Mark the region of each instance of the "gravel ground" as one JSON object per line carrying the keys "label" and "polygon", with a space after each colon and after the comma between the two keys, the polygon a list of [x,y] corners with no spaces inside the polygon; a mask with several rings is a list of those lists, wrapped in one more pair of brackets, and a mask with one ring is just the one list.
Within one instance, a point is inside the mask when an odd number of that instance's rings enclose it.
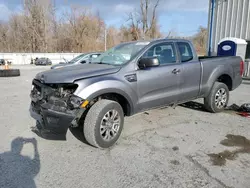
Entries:
{"label": "gravel ground", "polygon": [[[1,95],[0,100],[0,120],[1,124],[0,139],[0,187],[9,188],[59,187],[63,188],[74,187],[105,187],[109,188],[126,187],[174,187],[178,188],[185,187],[203,187],[210,188],[231,187],[248,188],[250,184],[250,140],[250,120],[227,111],[219,114],[212,114],[205,112],[200,108],[199,103],[190,103],[185,107],[167,108],[154,110],[128,118],[126,118],[124,131],[116,146],[109,150],[98,150],[81,141],[81,135],[68,130],[67,141],[50,141],[42,139],[29,130],[36,123],[30,117],[28,111],[30,101],[29,96],[32,79],[37,72],[48,69],[48,67],[18,66],[21,70],[21,77],[11,78],[0,78]],[[231,93],[230,103],[242,104],[249,101],[250,82],[245,82],[238,89]],[[219,158],[216,153],[220,153]]]}

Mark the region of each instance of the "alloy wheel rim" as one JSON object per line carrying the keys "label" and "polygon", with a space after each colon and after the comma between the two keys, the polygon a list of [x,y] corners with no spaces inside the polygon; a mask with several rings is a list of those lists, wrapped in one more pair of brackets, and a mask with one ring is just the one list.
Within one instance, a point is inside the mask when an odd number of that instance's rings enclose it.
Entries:
{"label": "alloy wheel rim", "polygon": [[228,98],[226,90],[224,88],[220,88],[217,92],[215,96],[215,103],[216,107],[220,109],[225,107],[226,105],[227,100]]}
{"label": "alloy wheel rim", "polygon": [[120,129],[121,125],[120,126],[121,120],[121,118],[117,110],[113,109],[111,110],[109,110],[104,116],[101,121],[100,130],[100,134],[103,140],[108,141],[110,141],[114,139],[118,133]]}

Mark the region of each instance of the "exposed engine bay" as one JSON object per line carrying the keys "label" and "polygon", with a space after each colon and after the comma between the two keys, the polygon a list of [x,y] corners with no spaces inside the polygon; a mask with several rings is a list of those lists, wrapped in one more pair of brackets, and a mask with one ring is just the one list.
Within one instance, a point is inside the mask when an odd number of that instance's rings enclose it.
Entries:
{"label": "exposed engine bay", "polygon": [[43,104],[50,104],[53,110],[55,110],[63,112],[71,111],[77,109],[79,109],[80,106],[83,101],[84,100],[79,97],[73,95],[74,91],[77,89],[78,85],[74,84],[43,84],[40,82],[36,80],[33,81],[33,82],[31,94],[32,99],[33,102]]}
{"label": "exposed engine bay", "polygon": [[55,132],[60,135],[63,135],[63,140],[67,131],[68,127],[79,127],[79,122],[82,116],[85,111],[85,109],[82,104],[87,104],[85,100],[73,94],[79,85],[73,84],[44,84],[39,81],[34,79],[32,83],[32,88],[30,96],[32,100],[30,110],[32,117],[37,120],[37,127],[40,127],[40,130],[42,130],[44,135]]}

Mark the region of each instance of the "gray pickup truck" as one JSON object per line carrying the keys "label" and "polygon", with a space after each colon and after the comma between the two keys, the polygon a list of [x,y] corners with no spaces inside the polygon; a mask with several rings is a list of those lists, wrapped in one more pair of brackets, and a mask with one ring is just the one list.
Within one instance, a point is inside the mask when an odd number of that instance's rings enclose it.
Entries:
{"label": "gray pickup truck", "polygon": [[206,109],[210,112],[215,113],[223,111],[227,105],[229,98],[229,91],[235,90],[242,83],[242,76],[244,68],[244,63],[240,57],[218,57],[208,58],[204,57],[198,58],[191,42],[187,40],[173,39],[160,39],[149,41],[136,41],[120,44],[108,50],[98,57],[90,64],[86,64],[45,71],[37,74],[32,83],[30,113],[37,123],[37,129],[44,138],[51,138],[50,135],[56,135],[66,140],[66,134],[69,127],[80,127],[88,143],[93,146],[100,148],[108,148],[115,144],[122,132],[125,116],[130,116],[151,109],[166,106],[173,106],[199,98],[204,98],[204,102]]}

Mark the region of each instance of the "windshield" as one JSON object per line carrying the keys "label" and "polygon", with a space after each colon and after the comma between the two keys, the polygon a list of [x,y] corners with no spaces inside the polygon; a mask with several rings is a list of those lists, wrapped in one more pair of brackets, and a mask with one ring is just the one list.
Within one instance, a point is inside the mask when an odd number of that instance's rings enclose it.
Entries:
{"label": "windshield", "polygon": [[87,54],[82,54],[78,56],[69,61],[68,63],[71,64],[75,63],[86,55]]}
{"label": "windshield", "polygon": [[116,46],[108,50],[102,54],[98,57],[93,60],[92,63],[108,64],[113,65],[121,65],[126,63],[134,57],[139,51],[150,43],[151,42],[133,42],[129,43],[123,43]]}

